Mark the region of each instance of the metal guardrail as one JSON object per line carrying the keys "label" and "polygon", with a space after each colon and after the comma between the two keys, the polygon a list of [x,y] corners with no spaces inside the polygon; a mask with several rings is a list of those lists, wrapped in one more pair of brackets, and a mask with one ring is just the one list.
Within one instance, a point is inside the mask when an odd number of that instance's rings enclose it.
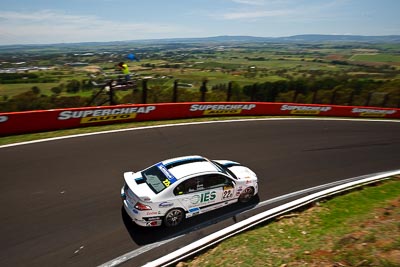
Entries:
{"label": "metal guardrail", "polygon": [[359,180],[354,181],[339,185],[301,198],[258,214],[235,224],[231,226],[216,232],[171,253],[148,263],[143,266],[145,267],[150,267],[167,266],[175,263],[201,251],[232,236],[244,231],[256,225],[283,214],[321,199],[360,187],[369,184],[375,183],[389,178],[396,175],[400,175],[400,170],[391,171],[375,174],[366,178],[364,176]]}

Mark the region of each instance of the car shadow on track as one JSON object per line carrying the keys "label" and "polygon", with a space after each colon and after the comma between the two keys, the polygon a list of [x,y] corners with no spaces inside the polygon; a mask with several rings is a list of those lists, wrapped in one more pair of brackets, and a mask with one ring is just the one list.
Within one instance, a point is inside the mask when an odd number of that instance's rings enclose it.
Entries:
{"label": "car shadow on track", "polygon": [[203,229],[207,227],[231,218],[236,223],[236,215],[242,214],[256,206],[259,202],[258,196],[257,196],[247,203],[236,203],[210,212],[186,219],[178,226],[174,227],[167,227],[163,226],[155,227],[142,227],[135,224],[126,212],[122,206],[121,210],[122,218],[126,228],[134,242],[140,246],[162,241]]}

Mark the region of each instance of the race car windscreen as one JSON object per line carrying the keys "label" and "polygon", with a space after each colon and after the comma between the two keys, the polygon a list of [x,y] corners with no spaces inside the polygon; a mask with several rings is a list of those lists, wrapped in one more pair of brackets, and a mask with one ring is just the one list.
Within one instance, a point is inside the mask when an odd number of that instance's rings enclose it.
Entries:
{"label": "race car windscreen", "polygon": [[142,172],[142,177],[144,177],[147,184],[156,194],[160,192],[166,188],[166,185],[163,183],[167,178],[164,174],[157,166],[154,166]]}
{"label": "race car windscreen", "polygon": [[221,172],[227,174],[232,177],[232,178],[237,179],[236,175],[230,170],[225,166],[215,161],[211,161],[219,170]]}

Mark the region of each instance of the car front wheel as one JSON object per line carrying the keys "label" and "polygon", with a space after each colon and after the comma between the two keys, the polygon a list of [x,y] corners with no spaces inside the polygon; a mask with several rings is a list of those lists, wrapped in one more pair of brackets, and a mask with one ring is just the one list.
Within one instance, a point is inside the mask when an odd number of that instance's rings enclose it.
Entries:
{"label": "car front wheel", "polygon": [[171,210],[167,212],[164,218],[164,225],[168,227],[173,227],[179,225],[183,220],[185,216],[184,211],[181,209],[171,209]]}
{"label": "car front wheel", "polygon": [[254,191],[255,192],[253,187],[249,187],[244,190],[243,191],[240,195],[238,201],[242,203],[245,203],[251,200],[251,199],[254,195]]}

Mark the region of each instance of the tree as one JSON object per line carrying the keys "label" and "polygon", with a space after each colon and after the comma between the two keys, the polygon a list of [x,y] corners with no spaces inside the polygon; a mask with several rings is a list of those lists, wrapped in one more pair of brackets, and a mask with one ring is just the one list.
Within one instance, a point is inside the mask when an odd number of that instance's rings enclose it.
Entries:
{"label": "tree", "polygon": [[69,93],[75,93],[79,92],[80,88],[80,86],[81,86],[79,81],[74,79],[74,80],[69,81],[66,86],[66,91]]}
{"label": "tree", "polygon": [[81,89],[84,90],[90,90],[94,88],[94,86],[91,81],[92,80],[86,79],[84,80],[82,80],[81,83]]}
{"label": "tree", "polygon": [[40,88],[36,86],[33,86],[31,89],[31,91],[34,93],[32,94],[39,95],[40,93]]}
{"label": "tree", "polygon": [[85,106],[86,102],[87,101],[79,96],[73,96],[71,97],[58,97],[54,99],[54,105],[58,108],[63,108],[80,107]]}
{"label": "tree", "polygon": [[59,87],[58,86],[51,88],[51,90],[55,95],[59,95],[62,91],[63,90]]}

